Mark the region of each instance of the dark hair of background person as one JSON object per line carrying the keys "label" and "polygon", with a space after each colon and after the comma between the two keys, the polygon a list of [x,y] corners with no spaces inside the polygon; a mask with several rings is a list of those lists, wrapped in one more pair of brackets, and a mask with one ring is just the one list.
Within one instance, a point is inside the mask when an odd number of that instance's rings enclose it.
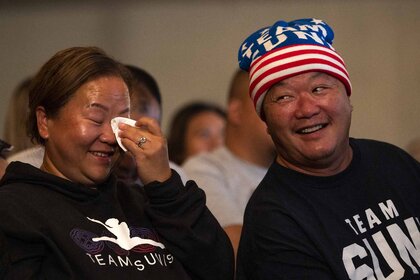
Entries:
{"label": "dark hair of background person", "polygon": [[[158,84],[154,77],[150,73],[143,69],[136,66],[125,64],[126,68],[131,71],[132,79],[131,83],[130,114],[130,118],[136,120],[139,118],[144,116],[155,119],[156,119],[160,125],[162,117],[162,99]],[[136,163],[130,153],[124,153],[121,157],[118,163],[113,170],[114,174],[121,180],[129,184],[143,184],[139,180]],[[180,175],[183,182],[187,182],[187,178],[180,166],[175,165],[172,161],[169,165]]]}
{"label": "dark hair of background person", "polygon": [[9,156],[20,151],[31,147],[34,145],[31,141],[26,129],[25,124],[27,120],[29,108],[29,90],[32,79],[32,77],[27,77],[18,84],[13,93],[9,102],[8,109],[5,118],[3,134],[3,139],[7,142],[13,145],[13,150],[7,155]]}
{"label": "dark hair of background person", "polygon": [[102,49],[95,47],[73,47],[58,52],[41,68],[34,78],[29,93],[29,114],[27,124],[28,134],[32,140],[40,144],[44,144],[45,140],[39,135],[37,123],[36,111],[37,107],[42,106],[45,110],[48,117],[55,117],[59,111],[70,99],[83,84],[95,78],[106,76],[112,76],[121,77],[124,81],[130,90],[131,84],[131,75],[127,68],[106,54]]}
{"label": "dark hair of background person", "polygon": [[138,67],[131,65],[124,65],[130,70],[132,78],[131,86],[133,93],[137,93],[139,98],[143,98],[145,102],[137,102],[139,106],[143,106],[143,108],[139,108],[139,111],[143,112],[146,116],[149,109],[149,105],[150,101],[148,96],[146,92],[149,92],[152,96],[157,102],[159,106],[160,113],[160,117],[158,121],[161,122],[162,114],[162,100],[160,90],[158,85],[155,79],[146,71]]}
{"label": "dark hair of background person", "polygon": [[226,120],[226,113],[218,106],[214,104],[199,101],[195,101],[187,104],[182,107],[176,112],[171,121],[169,129],[168,138],[168,147],[169,159],[174,162],[180,165],[184,162],[185,158],[186,146],[186,136],[188,127],[191,120],[196,116],[204,112],[214,112]]}

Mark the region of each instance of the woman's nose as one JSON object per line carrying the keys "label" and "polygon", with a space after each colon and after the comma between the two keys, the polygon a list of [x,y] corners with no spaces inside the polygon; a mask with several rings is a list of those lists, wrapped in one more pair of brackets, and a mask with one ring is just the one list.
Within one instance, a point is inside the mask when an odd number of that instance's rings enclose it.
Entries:
{"label": "woman's nose", "polygon": [[210,151],[213,150],[223,144],[223,136],[221,136],[217,135],[219,136],[214,136],[211,140],[211,142],[209,146],[210,150],[209,148]]}
{"label": "woman's nose", "polygon": [[116,138],[111,126],[111,124],[105,124],[101,135],[100,138],[101,141],[110,145],[114,145],[118,142],[116,142]]}

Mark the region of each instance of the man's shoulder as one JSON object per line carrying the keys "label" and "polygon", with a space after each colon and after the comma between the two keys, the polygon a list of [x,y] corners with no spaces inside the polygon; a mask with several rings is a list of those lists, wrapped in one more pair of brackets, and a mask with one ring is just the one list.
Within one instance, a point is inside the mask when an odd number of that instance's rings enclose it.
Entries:
{"label": "man's shoulder", "polygon": [[387,142],[373,139],[361,138],[350,138],[350,143],[356,143],[357,145],[368,146],[389,147],[396,147],[396,146]]}
{"label": "man's shoulder", "polygon": [[359,149],[362,154],[371,154],[384,155],[382,156],[389,155],[387,156],[407,154],[403,149],[393,144],[386,142],[377,140],[369,139],[360,139],[350,138],[350,143],[353,148],[355,148]]}

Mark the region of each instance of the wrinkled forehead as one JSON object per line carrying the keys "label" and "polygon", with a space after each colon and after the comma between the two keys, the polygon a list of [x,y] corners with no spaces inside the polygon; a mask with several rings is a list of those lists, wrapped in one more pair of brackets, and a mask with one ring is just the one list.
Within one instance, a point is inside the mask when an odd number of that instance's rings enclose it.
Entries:
{"label": "wrinkled forehead", "polygon": [[125,112],[129,113],[130,101],[130,97],[128,87],[122,79],[118,77],[103,77],[87,82],[80,87],[76,92],[74,98],[78,100],[86,108],[95,108],[100,109],[106,112],[118,113]]}

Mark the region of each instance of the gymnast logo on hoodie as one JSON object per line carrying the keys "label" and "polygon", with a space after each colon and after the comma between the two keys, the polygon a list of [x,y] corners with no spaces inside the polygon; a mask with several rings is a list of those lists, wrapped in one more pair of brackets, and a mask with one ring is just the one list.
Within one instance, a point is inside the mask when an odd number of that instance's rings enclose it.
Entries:
{"label": "gymnast logo on hoodie", "polygon": [[118,245],[123,249],[128,251],[137,246],[146,244],[151,245],[163,249],[166,247],[161,243],[148,238],[143,238],[138,236],[130,237],[130,231],[128,225],[124,222],[119,222],[119,220],[115,218],[110,218],[104,223],[94,219],[87,217],[91,221],[99,224],[104,226],[108,231],[112,233],[115,237],[104,236],[92,238],[92,241],[96,242],[103,241],[107,241],[112,242]]}
{"label": "gymnast logo on hoodie", "polygon": [[93,254],[101,252],[103,250],[105,243],[118,254],[121,254],[121,251],[132,251],[145,253],[155,251],[157,247],[165,250],[165,246],[158,239],[157,235],[151,229],[136,227],[129,227],[126,222],[121,222],[115,218],[109,218],[104,223],[98,220],[88,217],[86,218],[89,220],[103,226],[105,230],[98,234],[93,233],[82,229],[74,229],[70,232],[70,236],[76,244],[87,252]]}
{"label": "gymnast logo on hoodie", "polygon": [[[89,231],[77,228],[70,231],[70,236],[75,243],[86,252],[86,255],[95,263],[99,265],[111,265],[117,267],[134,267],[138,270],[142,271],[149,266],[157,266],[165,267],[173,263],[174,259],[172,255],[165,250],[165,246],[159,240],[156,233],[150,229],[138,227],[129,227],[126,222],[121,222],[115,218],[110,218],[103,222],[87,216],[88,221],[101,225],[104,229],[100,234],[94,233]],[[116,254],[106,254],[104,251],[106,246]],[[131,253],[140,253],[140,255],[136,254],[132,255]]]}

